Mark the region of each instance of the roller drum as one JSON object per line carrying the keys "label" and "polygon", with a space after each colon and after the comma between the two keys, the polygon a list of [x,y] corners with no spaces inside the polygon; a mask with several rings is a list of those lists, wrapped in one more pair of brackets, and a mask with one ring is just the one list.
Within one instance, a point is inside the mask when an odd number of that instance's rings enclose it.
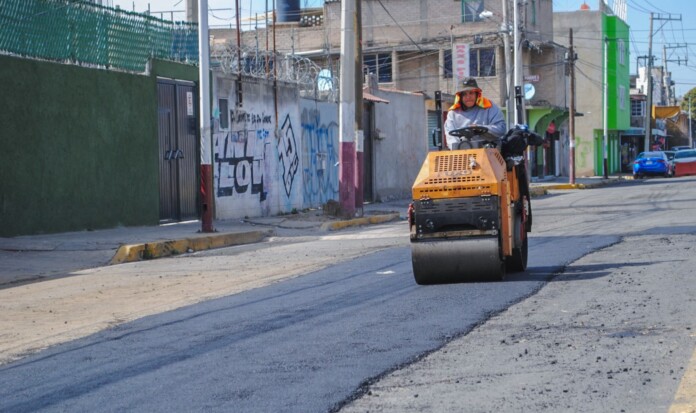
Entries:
{"label": "roller drum", "polygon": [[490,281],[501,280],[505,273],[505,266],[501,256],[499,237],[493,236],[488,237],[474,237],[454,239],[411,241],[412,263],[415,280],[419,284],[449,283],[479,281]]}

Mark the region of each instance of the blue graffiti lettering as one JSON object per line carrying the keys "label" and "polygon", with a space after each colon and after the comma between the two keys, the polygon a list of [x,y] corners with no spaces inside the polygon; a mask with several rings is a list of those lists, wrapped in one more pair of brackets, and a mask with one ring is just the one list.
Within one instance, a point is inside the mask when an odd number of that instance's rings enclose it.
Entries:
{"label": "blue graffiti lettering", "polygon": [[314,207],[320,206],[331,199],[337,199],[339,186],[338,179],[338,170],[336,166],[338,159],[337,143],[338,139],[338,123],[333,119],[322,119],[320,111],[316,109],[303,109],[301,117],[303,156],[303,174],[304,204]]}

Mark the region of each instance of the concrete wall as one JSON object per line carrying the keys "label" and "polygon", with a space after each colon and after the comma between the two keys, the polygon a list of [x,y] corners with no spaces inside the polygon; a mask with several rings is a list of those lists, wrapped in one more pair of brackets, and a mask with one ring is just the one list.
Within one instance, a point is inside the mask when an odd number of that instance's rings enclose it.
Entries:
{"label": "concrete wall", "polygon": [[[214,81],[214,99],[215,131],[213,135],[214,152],[214,179],[216,219],[229,219],[275,215],[303,209],[320,207],[331,199],[338,200],[338,107],[336,103],[323,102],[300,98],[294,85],[280,84],[275,95],[272,82],[248,78],[243,79],[243,106],[235,108],[237,82],[222,74],[216,74]],[[221,127],[220,99],[228,99],[228,128]]]}
{"label": "concrete wall", "polygon": [[428,141],[427,120],[424,96],[420,94],[415,94],[384,90],[378,90],[370,92],[389,101],[389,104],[375,103],[375,126],[385,138],[374,141],[374,192],[376,201],[385,201],[393,199],[410,198],[412,185],[428,152]]}
{"label": "concrete wall", "polygon": [[[270,82],[244,78],[242,85],[243,106],[235,107],[237,83],[221,75],[215,75],[213,90],[213,112],[216,119],[213,137],[213,160],[216,219],[228,219],[249,216],[267,216],[303,208],[303,197],[301,185],[300,142],[300,115],[297,90],[285,85],[278,86],[276,95]],[[220,109],[220,99],[228,99],[228,112]],[[220,116],[228,116],[227,129]],[[278,98],[278,110],[276,115],[274,99]]]}
{"label": "concrete wall", "polygon": [[[330,200],[339,200],[339,139],[338,104],[301,98],[293,85],[279,84],[277,95],[273,94],[273,82],[244,78],[242,106],[236,109],[236,79],[220,73],[214,75],[213,114],[215,118],[213,138],[213,160],[216,219],[236,219],[246,217],[270,216],[310,208],[319,208]],[[376,139],[373,145],[373,158],[366,165],[372,165],[374,200],[379,201],[410,197],[412,184],[427,153],[427,124],[424,97],[420,94],[379,90],[372,93],[390,101],[390,104],[375,103],[375,126],[386,139]],[[228,128],[221,127],[225,124],[220,108],[220,99],[228,99]],[[277,96],[277,117],[275,106]]]}
{"label": "concrete wall", "polygon": [[338,200],[339,180],[338,181],[339,140],[338,105],[334,103],[316,101],[308,99],[300,99],[301,119],[301,157],[303,196],[304,207],[319,207],[331,199]]}

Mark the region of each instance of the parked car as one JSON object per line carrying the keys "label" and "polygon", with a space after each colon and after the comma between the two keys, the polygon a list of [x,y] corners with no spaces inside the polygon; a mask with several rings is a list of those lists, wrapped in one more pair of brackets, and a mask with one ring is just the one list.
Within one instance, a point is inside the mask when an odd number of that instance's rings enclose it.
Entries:
{"label": "parked car", "polygon": [[690,149],[686,150],[681,150],[676,152],[673,160],[674,166],[675,176],[696,175],[696,149]]}
{"label": "parked car", "polygon": [[694,149],[689,146],[675,146],[671,148],[671,150],[676,151],[692,149]]}
{"label": "parked car", "polygon": [[667,155],[668,161],[668,167],[669,175],[672,176],[674,175],[674,158],[676,151],[672,150],[665,150],[667,151],[662,151]]}
{"label": "parked car", "polygon": [[662,151],[652,151],[648,152],[641,152],[633,163],[633,178],[641,178],[647,175],[659,175],[667,177],[670,176],[669,167],[669,161],[667,155]]}

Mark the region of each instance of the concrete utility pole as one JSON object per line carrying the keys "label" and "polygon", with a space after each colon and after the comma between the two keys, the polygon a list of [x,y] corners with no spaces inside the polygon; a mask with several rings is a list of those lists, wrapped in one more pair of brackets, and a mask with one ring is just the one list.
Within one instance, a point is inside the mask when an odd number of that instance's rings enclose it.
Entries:
{"label": "concrete utility pole", "polygon": [[186,4],[187,14],[187,21],[190,22],[198,22],[198,0],[187,0]]}
{"label": "concrete utility pole", "polygon": [[689,95],[689,130],[688,143],[691,148],[693,148],[692,126],[692,95]]}
{"label": "concrete utility pole", "polygon": [[355,27],[356,17],[355,0],[342,0],[341,5],[341,54],[340,67],[339,142],[340,146],[339,161],[339,201],[343,215],[352,217],[355,213],[355,160],[356,156],[355,145],[355,90],[354,86],[355,76]]}
{"label": "concrete utility pole", "polygon": [[603,89],[603,178],[608,179],[608,66],[608,55],[609,39],[605,36],[604,41]]}
{"label": "concrete utility pole", "polygon": [[514,100],[512,90],[512,65],[510,53],[509,25],[508,14],[508,0],[502,0],[502,13],[503,21],[501,26],[503,37],[504,54],[506,87],[505,91],[506,95],[506,124],[510,127],[514,119]]}
{"label": "concrete utility pole", "polygon": [[670,95],[669,91],[670,87],[668,79],[666,45],[663,45],[663,61],[661,81],[662,89],[662,98],[661,105],[670,105]]}
{"label": "concrete utility pole", "polygon": [[575,107],[575,63],[576,57],[573,44],[573,31],[571,27],[569,30],[569,46],[568,57],[570,68],[570,98],[569,111],[570,111],[569,122],[569,184],[575,184],[575,117],[576,108]]}
{"label": "concrete utility pole", "polygon": [[668,62],[674,62],[680,65],[683,63],[688,65],[688,58],[683,59],[679,56],[676,60],[674,59],[668,59],[666,52],[667,49],[683,48],[687,48],[689,44],[680,44],[678,43],[673,45],[671,44],[667,45],[663,45],[663,52],[664,72],[663,82],[665,83],[667,90],[667,105],[676,105],[676,95],[672,92],[674,92],[671,84],[671,77],[668,72],[667,65]]}
{"label": "concrete utility pole", "polygon": [[[523,75],[522,62],[521,43],[519,26],[520,22],[519,17],[519,4],[518,0],[513,0],[514,7],[513,18],[513,30],[514,52],[515,87],[519,87],[523,88]],[[516,111],[515,124],[525,124],[526,122],[524,99],[522,99],[520,110]]]}
{"label": "concrete utility pole", "polygon": [[356,28],[355,32],[356,36],[355,69],[355,124],[357,129],[355,137],[356,141],[356,161],[355,184],[355,208],[362,213],[364,201],[363,187],[364,151],[364,136],[362,127],[363,103],[363,82],[362,53],[362,27],[361,0],[355,0],[356,20]]}
{"label": "concrete utility pole", "polygon": [[202,222],[201,232],[214,232],[213,223],[213,179],[211,157],[212,148],[210,114],[209,46],[208,25],[208,5],[207,0],[198,0],[199,44],[199,99],[201,168],[202,194]]}
{"label": "concrete utility pole", "polygon": [[650,151],[650,141],[652,133],[651,119],[652,117],[652,91],[653,87],[652,82],[652,48],[653,26],[653,12],[650,13],[649,36],[649,46],[647,60],[647,68],[646,73],[647,77],[646,98],[645,130],[644,145],[644,151]]}

